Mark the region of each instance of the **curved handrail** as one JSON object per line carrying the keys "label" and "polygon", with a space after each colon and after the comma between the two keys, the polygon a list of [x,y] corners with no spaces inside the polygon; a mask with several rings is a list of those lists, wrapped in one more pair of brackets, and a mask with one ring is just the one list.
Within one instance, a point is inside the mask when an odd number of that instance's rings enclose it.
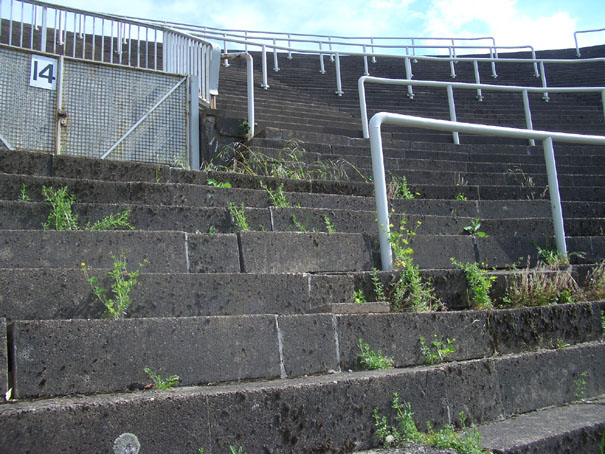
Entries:
{"label": "curved handrail", "polygon": [[567,256],[567,251],[558,182],[553,145],[554,141],[573,143],[597,145],[605,145],[605,136],[596,136],[532,130],[473,124],[434,119],[383,112],[374,115],[370,121],[370,141],[378,223],[380,250],[382,269],[386,271],[392,271],[392,252],[389,240],[389,216],[383,153],[382,148],[381,128],[382,124],[446,131],[515,138],[542,140],[544,149],[552,215],[557,249],[562,256]]}
{"label": "curved handrail", "polygon": [[584,30],[576,31],[574,33],[574,39],[576,50],[576,56],[581,58],[581,54],[579,48],[577,36],[579,34],[581,34],[599,32],[605,31],[605,27],[600,29]]}

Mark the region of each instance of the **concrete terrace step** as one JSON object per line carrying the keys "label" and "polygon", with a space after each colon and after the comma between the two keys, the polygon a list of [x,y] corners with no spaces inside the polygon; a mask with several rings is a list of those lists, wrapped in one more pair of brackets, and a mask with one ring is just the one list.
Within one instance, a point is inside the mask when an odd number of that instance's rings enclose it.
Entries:
{"label": "concrete terrace step", "polygon": [[[373,435],[372,410],[391,417],[390,405],[394,392],[398,392],[403,402],[410,402],[418,421],[431,421],[436,428],[448,422],[448,415],[464,411],[471,423],[486,423],[505,417],[573,401],[575,390],[573,381],[585,370],[592,379],[587,384],[586,397],[599,396],[605,387],[603,369],[605,350],[602,343],[586,343],[560,350],[517,354],[432,366],[374,372],[339,373],[316,377],[208,387],[185,387],[167,391],[150,391],[17,402],[0,405],[1,444],[13,452],[76,452],[93,452],[109,448],[120,434],[128,432],[136,435],[147,453],[186,452],[203,447],[211,452],[225,451],[230,444],[242,446],[248,452],[311,452],[318,450],[367,449],[378,444]],[[242,424],[241,415],[254,414],[254,425]],[[164,421],[162,424],[149,424],[150,420]],[[440,389],[439,394],[431,393],[430,389]]]}

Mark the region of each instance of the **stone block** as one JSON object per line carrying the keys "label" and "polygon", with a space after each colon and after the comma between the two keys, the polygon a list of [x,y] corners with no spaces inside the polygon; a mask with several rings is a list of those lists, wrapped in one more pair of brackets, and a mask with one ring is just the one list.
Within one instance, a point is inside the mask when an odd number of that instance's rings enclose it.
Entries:
{"label": "stone block", "polygon": [[187,250],[189,266],[189,272],[198,273],[204,273],[208,272],[217,273],[236,273],[241,271],[237,236],[233,234],[189,234],[187,237]]}

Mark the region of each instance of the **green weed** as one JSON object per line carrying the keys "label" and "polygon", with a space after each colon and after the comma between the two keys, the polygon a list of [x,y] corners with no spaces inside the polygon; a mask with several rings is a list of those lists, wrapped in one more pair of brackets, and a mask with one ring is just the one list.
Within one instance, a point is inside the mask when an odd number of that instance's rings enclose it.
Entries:
{"label": "green weed", "polygon": [[243,201],[241,205],[241,209],[236,206],[235,203],[231,202],[228,208],[232,218],[232,220],[237,228],[241,232],[245,232],[250,231],[250,227],[247,221],[245,213],[245,209]]}
{"label": "green weed", "polygon": [[456,352],[454,345],[457,339],[451,339],[447,338],[443,341],[437,339],[437,335],[435,333],[434,338],[430,344],[427,344],[425,338],[421,336],[419,341],[420,343],[420,349],[423,359],[426,364],[438,364],[442,362],[452,354]]}
{"label": "green weed", "polygon": [[274,191],[265,185],[263,181],[260,181],[260,185],[267,193],[270,199],[270,205],[277,207],[290,207],[290,203],[288,202],[284,193],[283,188],[284,184],[282,182]]}
{"label": "green weed", "polygon": [[46,202],[50,204],[51,208],[47,221],[43,225],[44,230],[78,230],[78,216],[72,212],[72,206],[75,202],[75,196],[69,194],[67,186],[55,190],[55,188],[43,186],[42,193]]}
{"label": "green weed", "polygon": [[207,179],[206,182],[207,185],[215,187],[228,188],[232,188],[232,187],[231,183],[227,182],[220,182],[215,179]]}
{"label": "green weed", "polygon": [[377,269],[373,268],[371,277],[374,291],[377,301],[387,301],[384,286],[377,273]]}
{"label": "green weed", "polygon": [[111,213],[107,216],[101,220],[96,222],[91,226],[89,221],[84,229],[88,230],[96,231],[111,230],[134,230],[134,227],[130,224],[129,220],[130,214],[130,208],[127,208],[122,211],[115,214]]}
{"label": "green weed", "polygon": [[164,378],[150,369],[146,367],[143,369],[152,381],[155,388],[159,390],[167,390],[178,384],[180,381],[180,377],[177,375],[171,375],[168,377]]}
{"label": "green weed", "polygon": [[20,194],[18,200],[22,202],[31,202],[31,198],[30,197],[27,193],[26,185],[24,182],[21,187]]}
{"label": "green weed", "polygon": [[463,231],[469,235],[484,238],[490,236],[484,232],[479,230],[481,226],[481,221],[479,217],[475,219],[470,223],[470,224],[464,227],[463,226]]}
{"label": "green weed", "polygon": [[597,301],[605,299],[605,260],[602,260],[587,273],[583,289],[583,299],[590,301]]}
{"label": "green weed", "polygon": [[357,304],[363,304],[367,302],[367,300],[362,289],[360,289],[354,291],[354,303]]}
{"label": "green weed", "polygon": [[420,193],[411,191],[408,186],[406,177],[402,175],[399,179],[395,176],[392,176],[391,182],[387,185],[387,197],[391,199],[405,199],[409,200],[413,199],[417,196],[420,196]]}
{"label": "green weed", "polygon": [[233,447],[235,446],[230,445],[230,454],[245,454],[243,447],[240,446],[239,448]]}
{"label": "green weed", "polygon": [[457,193],[455,197],[456,200],[466,201],[468,197],[461,193]]}
{"label": "green weed", "polygon": [[336,233],[336,229],[330,218],[329,219],[328,215],[323,215],[324,224],[325,224],[327,232],[330,233]]}
{"label": "green weed", "polygon": [[381,351],[375,352],[371,350],[369,345],[364,343],[360,337],[359,341],[360,355],[359,353],[360,362],[361,366],[366,370],[383,370],[388,369],[393,367],[394,362],[393,358],[384,356]]}
{"label": "green weed", "polygon": [[493,309],[493,304],[489,294],[493,283],[497,277],[488,275],[486,269],[482,268],[476,263],[462,263],[457,261],[453,258],[450,258],[451,262],[460,269],[464,271],[467,283],[467,292],[469,303],[476,310]]}
{"label": "green weed", "polygon": [[410,257],[407,261],[407,265],[399,274],[397,278],[391,285],[391,301],[393,311],[399,312],[403,311],[422,312],[430,312],[442,307],[441,301],[435,296],[433,287],[430,281],[424,281],[420,274],[419,267],[414,265]]}
{"label": "green weed", "polygon": [[537,245],[538,254],[544,263],[550,266],[565,266],[569,265],[569,260],[567,256],[563,256],[559,251],[547,248],[543,248]]}
{"label": "green weed", "polygon": [[579,374],[578,378],[574,380],[575,394],[575,400],[579,401],[583,400],[586,390],[587,386],[587,379],[589,375],[589,371],[584,371]]}
{"label": "green weed", "polygon": [[119,256],[110,255],[114,261],[113,268],[108,274],[112,280],[111,290],[113,297],[108,297],[106,290],[102,287],[96,284],[100,281],[97,277],[89,275],[88,268],[85,263],[81,263],[81,269],[92,288],[93,293],[106,308],[105,317],[115,319],[123,318],[131,304],[130,292],[137,283],[140,272],[147,260],[142,263],[139,263],[139,267],[136,271],[128,272],[126,259],[123,250]]}

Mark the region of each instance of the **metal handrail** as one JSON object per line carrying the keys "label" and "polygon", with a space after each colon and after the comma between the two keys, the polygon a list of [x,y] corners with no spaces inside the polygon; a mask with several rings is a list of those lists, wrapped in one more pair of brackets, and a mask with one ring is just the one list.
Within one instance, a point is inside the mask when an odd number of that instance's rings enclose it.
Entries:
{"label": "metal handrail", "polygon": [[515,138],[536,139],[543,142],[553,223],[557,250],[562,256],[567,257],[567,251],[557,173],[553,145],[554,141],[583,144],[600,145],[605,145],[605,136],[596,136],[532,130],[494,126],[481,125],[441,120],[383,112],[374,115],[370,121],[370,141],[379,235],[381,261],[382,269],[386,271],[391,271],[393,265],[389,226],[389,213],[381,133],[382,124],[446,131]]}
{"label": "metal handrail", "polygon": [[[548,95],[548,92],[555,93],[601,93],[603,109],[605,114],[605,87],[561,87],[551,88],[529,87],[465,83],[430,81],[418,81],[406,79],[394,79],[380,78],[368,76],[362,76],[358,81],[358,89],[359,93],[362,130],[364,138],[369,138],[368,118],[365,88],[365,82],[384,85],[399,85],[433,87],[446,88],[448,96],[448,104],[451,121],[456,121],[456,112],[453,94],[453,88],[477,90],[477,99],[483,100],[482,90],[498,91],[522,93],[526,126],[528,130],[533,130],[533,126],[529,101],[528,93],[540,93]],[[458,132],[452,132],[454,144],[460,144]],[[535,145],[534,139],[530,138],[529,145]]]}
{"label": "metal handrail", "polygon": [[581,34],[599,32],[605,31],[605,27],[600,29],[584,30],[576,31],[574,33],[574,39],[576,51],[576,56],[581,58],[581,54],[579,48],[577,36],[579,34]]}

